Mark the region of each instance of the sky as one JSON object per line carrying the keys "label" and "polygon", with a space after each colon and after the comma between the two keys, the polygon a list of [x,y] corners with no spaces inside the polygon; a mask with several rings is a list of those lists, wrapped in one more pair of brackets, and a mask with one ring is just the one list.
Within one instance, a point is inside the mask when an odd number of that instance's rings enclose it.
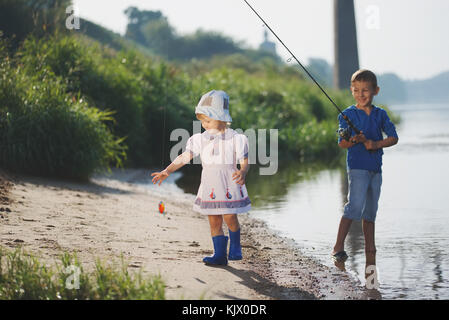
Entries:
{"label": "sky", "polygon": [[[449,29],[449,0],[355,0],[355,9],[360,67],[369,69],[379,74],[395,73],[405,80],[424,79],[449,70],[449,43],[447,33]],[[200,28],[209,31],[218,31],[255,49],[263,40],[264,25],[242,0],[80,0],[73,0],[76,15],[94,22],[122,35],[126,32],[127,18],[123,12],[128,6],[134,6],[142,10],[160,10],[179,35],[192,33]],[[302,63],[307,64],[310,58],[322,58],[333,64],[334,58],[333,47],[333,0],[248,0]],[[276,42],[278,54],[286,60],[290,57],[285,49],[271,36],[270,40]]]}

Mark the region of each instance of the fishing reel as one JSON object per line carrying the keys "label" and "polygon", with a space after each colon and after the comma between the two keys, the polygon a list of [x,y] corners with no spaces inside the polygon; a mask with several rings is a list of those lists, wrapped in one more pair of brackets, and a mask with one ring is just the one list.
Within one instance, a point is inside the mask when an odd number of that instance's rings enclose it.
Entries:
{"label": "fishing reel", "polygon": [[349,141],[351,137],[351,134],[349,126],[348,128],[339,128],[337,131],[338,135],[343,139]]}

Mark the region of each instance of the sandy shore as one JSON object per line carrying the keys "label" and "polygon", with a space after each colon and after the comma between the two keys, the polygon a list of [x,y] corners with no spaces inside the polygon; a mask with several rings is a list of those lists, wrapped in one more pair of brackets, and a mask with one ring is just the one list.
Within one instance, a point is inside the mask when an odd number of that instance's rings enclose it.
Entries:
{"label": "sandy shore", "polygon": [[[193,196],[182,193],[173,184],[167,183],[159,187],[145,187],[142,183],[146,181],[148,173],[142,170],[113,171],[111,176],[96,176],[87,184],[9,174],[7,179],[0,180],[0,246],[7,248],[22,246],[50,263],[54,262],[63,251],[76,252],[85,269],[93,268],[96,258],[106,261],[113,259],[118,261],[122,253],[130,269],[141,270],[146,274],[160,274],[166,284],[167,299],[367,299],[367,294],[360,284],[346,273],[321,265],[312,259],[304,256],[292,243],[269,230],[264,223],[246,215],[240,216],[242,228],[242,242],[244,259],[240,261],[230,261],[227,267],[211,267],[203,264],[202,257],[212,254],[213,250],[207,219],[192,210]],[[159,201],[164,201],[167,214],[162,216],[158,211]]]}

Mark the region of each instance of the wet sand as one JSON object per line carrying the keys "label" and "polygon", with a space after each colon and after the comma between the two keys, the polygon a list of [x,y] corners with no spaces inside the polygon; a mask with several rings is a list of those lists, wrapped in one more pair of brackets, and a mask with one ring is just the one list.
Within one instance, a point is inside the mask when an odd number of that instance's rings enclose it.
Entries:
{"label": "wet sand", "polygon": [[[36,255],[49,264],[54,263],[62,252],[76,252],[85,270],[93,270],[96,259],[107,261],[119,261],[122,254],[130,270],[142,270],[144,275],[160,274],[166,285],[166,295],[168,299],[285,299],[293,300],[312,299],[367,299],[369,294],[358,281],[345,272],[329,268],[302,254],[289,239],[281,237],[272,231],[261,221],[245,215],[239,216],[242,228],[242,247],[244,259],[240,261],[230,261],[226,267],[212,267],[204,265],[202,258],[213,253],[213,248],[207,218],[192,210],[193,196],[167,189],[157,192],[138,184],[146,179],[149,172],[142,170],[114,170],[112,175],[95,176],[87,184],[35,177],[0,173],[0,206],[0,246],[12,249],[20,246]],[[158,204],[162,200],[167,208],[165,216],[158,212]]]}

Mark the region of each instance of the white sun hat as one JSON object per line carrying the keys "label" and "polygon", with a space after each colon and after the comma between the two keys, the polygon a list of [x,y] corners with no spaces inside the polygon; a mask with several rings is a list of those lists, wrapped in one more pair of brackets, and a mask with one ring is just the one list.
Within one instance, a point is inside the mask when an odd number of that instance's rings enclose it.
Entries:
{"label": "white sun hat", "polygon": [[200,100],[195,110],[195,114],[203,114],[207,116],[212,119],[221,121],[226,122],[233,122],[229,112],[229,96],[224,91],[218,90],[212,90],[203,95]]}

